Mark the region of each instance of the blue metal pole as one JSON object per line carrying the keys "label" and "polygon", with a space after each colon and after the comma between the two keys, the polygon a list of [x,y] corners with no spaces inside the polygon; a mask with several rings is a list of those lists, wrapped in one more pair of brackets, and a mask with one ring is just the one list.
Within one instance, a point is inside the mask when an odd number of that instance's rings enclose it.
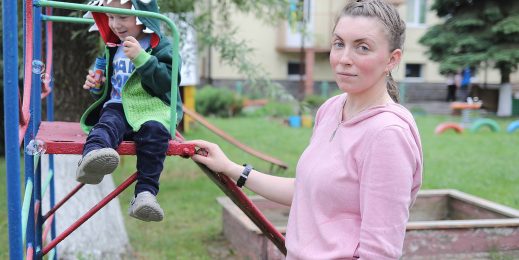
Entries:
{"label": "blue metal pole", "polygon": [[[34,169],[34,184],[33,195],[35,206],[34,210],[36,223],[34,233],[34,245],[35,259],[41,258],[42,242],[42,225],[43,220],[42,216],[41,183],[41,160],[38,160],[37,165],[33,165]],[[41,120],[41,76],[48,72],[46,70],[40,74],[33,73],[32,86],[32,93],[31,104],[33,109],[32,113],[33,117],[31,122],[32,126],[33,137],[36,138]],[[41,7],[33,6],[33,28],[34,32],[33,45],[33,60],[42,60],[42,36]]]}
{"label": "blue metal pole", "polygon": [[3,73],[4,77],[3,81],[4,101],[4,119],[6,167],[7,197],[8,222],[9,234],[9,251],[10,259],[23,259],[23,246],[21,226],[20,166],[18,129],[19,123],[18,113],[12,111],[19,111],[18,97],[19,93],[18,88],[18,32],[17,1],[2,1],[2,16],[3,34],[2,38],[4,43],[10,43],[3,45],[3,56],[4,62]]}
{"label": "blue metal pole", "polygon": [[[49,85],[51,91],[47,97],[47,121],[54,121],[53,96],[54,80],[52,80]],[[54,174],[50,181],[49,190],[50,208],[52,209],[55,205],[55,181]],[[51,225],[51,240],[56,239],[56,225],[57,219],[55,215]],[[49,173],[54,171],[54,156],[51,154],[49,154]],[[52,79],[53,71],[53,67],[49,72]],[[52,259],[57,260],[57,252]],[[47,31],[47,33],[47,39],[49,36]]]}

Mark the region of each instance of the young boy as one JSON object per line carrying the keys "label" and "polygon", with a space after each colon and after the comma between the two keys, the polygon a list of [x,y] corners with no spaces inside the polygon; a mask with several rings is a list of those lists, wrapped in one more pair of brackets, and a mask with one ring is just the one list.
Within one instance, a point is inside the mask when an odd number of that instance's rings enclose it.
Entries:
{"label": "young boy", "polygon": [[[177,124],[182,118],[182,107],[179,93],[176,107],[178,122],[170,122],[170,106],[171,70],[172,62],[179,62],[178,57],[172,58],[171,45],[165,36],[161,34],[158,19],[114,14],[92,13],[95,23],[106,45],[105,54],[107,69],[100,93],[95,87],[94,73],[90,71],[82,88],[89,89],[97,99],[81,117],[82,128],[89,133],[83,151],[83,156],[77,169],[76,178],[79,182],[90,184],[99,184],[105,175],[113,172],[118,167],[119,155],[115,150],[123,140],[132,140],[136,143],[137,166],[137,181],[133,199],[129,207],[129,216],[145,221],[162,221],[164,214],[156,199],[159,188],[159,180],[171,136],[168,130],[170,124]],[[158,12],[156,0],[141,2],[137,0],[125,1],[113,0],[109,1],[97,1],[90,3],[103,6]]]}

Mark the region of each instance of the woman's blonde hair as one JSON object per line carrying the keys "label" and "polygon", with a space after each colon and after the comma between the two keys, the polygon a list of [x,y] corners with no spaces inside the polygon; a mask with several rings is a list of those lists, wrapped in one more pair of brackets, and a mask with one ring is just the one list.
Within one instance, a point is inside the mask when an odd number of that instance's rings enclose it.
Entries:
{"label": "woman's blonde hair", "polygon": [[[390,48],[389,51],[391,52],[397,49],[403,50],[403,46],[405,39],[406,24],[400,17],[399,13],[393,5],[384,0],[352,0],[343,9],[337,18],[334,27],[334,32],[338,22],[342,17],[349,16],[355,16],[370,17],[378,19],[386,29],[386,35],[388,39]],[[398,87],[389,70],[387,77],[387,91],[393,100],[398,103],[399,101],[399,94]]]}

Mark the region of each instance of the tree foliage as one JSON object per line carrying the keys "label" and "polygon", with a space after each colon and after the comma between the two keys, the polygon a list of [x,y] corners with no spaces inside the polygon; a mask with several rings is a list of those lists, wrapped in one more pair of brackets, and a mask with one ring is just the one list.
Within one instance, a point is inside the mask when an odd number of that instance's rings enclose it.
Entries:
{"label": "tree foliage", "polygon": [[[198,33],[198,46],[202,49],[210,46],[219,53],[225,63],[234,67],[254,86],[269,87],[269,94],[280,97],[285,93],[280,86],[271,82],[265,70],[255,63],[252,57],[252,51],[243,40],[235,37],[236,27],[232,23],[230,18],[237,13],[254,15],[259,19],[268,23],[274,24],[286,15],[288,0],[220,0],[216,1],[206,0],[159,0],[160,11],[177,13],[194,11],[196,17],[192,25]],[[88,33],[89,25],[64,23],[54,23],[54,72],[55,116],[56,120],[78,121],[81,114],[91,102],[91,97],[81,87],[85,79],[86,74],[95,57],[99,52],[99,38],[97,33]],[[53,15],[81,17],[84,13],[58,9],[54,9]],[[22,35],[22,8],[20,3],[19,8],[19,30],[20,34],[19,51],[21,57]],[[65,2],[86,3],[86,0],[65,0]],[[19,63],[22,68],[23,60],[20,56]],[[0,70],[2,61],[0,56]],[[18,75],[22,79],[23,73]],[[4,82],[0,82],[1,87]]]}
{"label": "tree foliage", "polygon": [[443,18],[443,22],[429,28],[425,35],[420,39],[420,43],[428,47],[428,54],[431,60],[440,62],[440,73],[454,72],[459,69],[468,66],[477,68],[486,63],[490,63],[500,71],[503,84],[510,81],[510,74],[518,68],[519,60],[519,1],[513,0],[436,0],[431,7],[439,17]]}
{"label": "tree foliage", "polygon": [[293,99],[282,86],[271,81],[265,69],[253,59],[254,50],[248,46],[247,42],[236,37],[236,33],[238,29],[231,19],[233,15],[242,14],[254,15],[258,19],[268,24],[274,25],[287,17],[289,4],[289,0],[221,0],[217,1],[207,0],[182,0],[178,1],[160,0],[161,12],[171,12],[178,13],[194,11],[197,15],[191,26],[195,29],[197,33],[199,49],[202,50],[208,47],[213,48],[220,56],[223,62],[228,65],[237,69],[240,74],[247,79],[248,85],[265,94],[280,99]]}

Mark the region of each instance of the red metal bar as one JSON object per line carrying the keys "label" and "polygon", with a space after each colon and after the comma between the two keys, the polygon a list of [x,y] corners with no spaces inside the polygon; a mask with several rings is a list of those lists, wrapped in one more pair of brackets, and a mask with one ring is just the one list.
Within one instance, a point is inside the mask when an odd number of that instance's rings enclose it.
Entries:
{"label": "red metal bar", "polygon": [[25,3],[27,7],[25,11],[26,12],[25,37],[25,58],[24,62],[25,66],[24,71],[24,89],[21,110],[22,117],[20,118],[19,139],[19,144],[23,143],[25,133],[29,122],[30,111],[29,110],[31,98],[32,72],[33,43],[33,21],[32,0],[26,0]]}
{"label": "red metal bar", "polygon": [[42,241],[44,242],[52,225],[53,220],[54,218],[54,214],[52,214],[47,220],[45,224],[45,228],[42,236]]}
{"label": "red metal bar", "polygon": [[29,243],[28,248],[27,246],[26,256],[26,260],[32,260],[33,258],[34,250],[32,244]]}
{"label": "red metal bar", "polygon": [[[52,59],[53,51],[52,45],[53,47],[53,25],[52,21],[46,21],[46,33],[47,37],[46,52],[46,61],[47,71],[48,75],[52,78],[53,68],[53,63]],[[43,90],[42,88],[41,98],[43,99],[50,94],[51,90],[49,86],[50,82],[47,83],[43,82]],[[52,9],[51,7],[47,7],[46,10],[46,14],[50,14]]]}
{"label": "red metal bar", "polygon": [[134,182],[136,181],[137,175],[137,171],[126,180],[96,205],[86,213],[66,230],[61,234],[53,240],[46,246],[44,248],[42,252],[42,256],[46,254],[51,250],[60,242],[64,239],[74,231],[82,224],[86,221],[118,195]]}
{"label": "red metal bar", "polygon": [[278,166],[283,169],[288,169],[288,165],[282,161],[278,159],[265,154],[254,149],[240,142],[220,129],[215,126],[209,122],[201,115],[183,106],[184,113],[192,118],[196,121],[204,126],[217,135],[221,137],[228,142],[232,144],[242,150],[264,161],[269,162]]}
{"label": "red metal bar", "polygon": [[34,210],[34,222],[36,225],[37,221],[37,220],[41,204],[39,200],[37,200],[35,201]]}
{"label": "red metal bar", "polygon": [[285,238],[272,224],[243,192],[243,191],[236,186],[235,182],[225,175],[218,173],[212,171],[203,164],[197,163],[198,165],[215,184],[239,207],[262,232],[266,236],[267,236],[285,256],[287,252],[285,245]]}
{"label": "red metal bar", "polygon": [[86,184],[82,183],[78,185],[74,188],[74,189],[51,209],[46,214],[43,218],[44,221],[50,217],[52,215],[67,201],[76,193]]}

